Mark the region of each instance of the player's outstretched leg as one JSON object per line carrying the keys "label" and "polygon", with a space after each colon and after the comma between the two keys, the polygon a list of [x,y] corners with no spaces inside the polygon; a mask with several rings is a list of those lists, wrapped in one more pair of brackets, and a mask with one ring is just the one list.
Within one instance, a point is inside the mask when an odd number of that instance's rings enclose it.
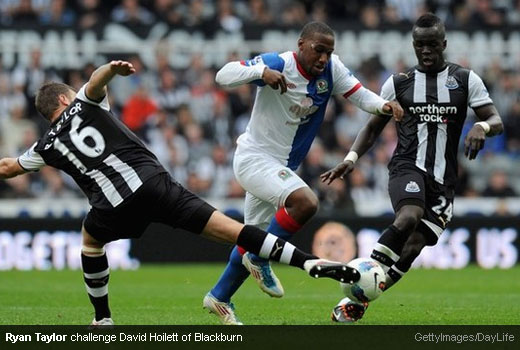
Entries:
{"label": "player's outstretched leg", "polygon": [[345,263],[333,262],[325,260],[304,252],[284,240],[251,225],[244,225],[232,219],[217,211],[214,211],[202,231],[202,235],[217,240],[230,242],[242,247],[246,250],[263,258],[279,262],[306,270],[312,276],[317,278],[322,277],[326,277],[345,282],[352,281],[357,282],[360,276],[358,271],[350,267]]}
{"label": "player's outstretched leg", "polygon": [[242,229],[237,240],[238,245],[261,257],[293,266],[303,269],[308,272],[311,277],[318,278],[325,277],[334,279],[341,282],[350,283],[358,281],[360,277],[359,272],[343,263],[325,260],[304,252],[284,240],[253,226],[245,225]]}

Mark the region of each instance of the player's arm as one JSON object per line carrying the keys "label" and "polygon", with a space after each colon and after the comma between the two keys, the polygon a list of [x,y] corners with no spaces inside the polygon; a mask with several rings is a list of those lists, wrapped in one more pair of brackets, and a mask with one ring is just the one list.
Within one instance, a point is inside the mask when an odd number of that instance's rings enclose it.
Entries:
{"label": "player's arm", "polygon": [[15,158],[2,158],[4,159],[0,159],[0,179],[6,179],[14,177],[23,174],[27,172],[18,162],[19,161]]}
{"label": "player's arm", "polygon": [[465,139],[465,156],[471,160],[476,158],[477,154],[484,146],[486,136],[494,136],[503,132],[503,124],[498,112],[495,107],[484,84],[479,76],[471,70],[468,81],[468,104],[474,111],[479,121],[475,123],[468,133]]}
{"label": "player's arm", "polygon": [[262,83],[258,85],[268,85],[275,90],[279,88],[282,95],[287,89],[287,83],[285,77],[281,72],[283,65],[283,60],[276,54],[271,53],[258,56],[253,59],[245,61],[236,61],[230,62],[223,66],[216,74],[216,82],[223,87],[232,88],[243,84],[252,83]]}
{"label": "player's arm", "polygon": [[379,114],[392,115],[397,122],[401,121],[404,113],[402,108],[397,101],[388,101],[382,98],[378,95],[366,88],[361,87],[347,98],[358,107],[363,110],[369,113],[374,114]]}
{"label": "player's arm", "polygon": [[484,146],[486,137],[491,137],[503,133],[503,124],[496,108],[492,103],[481,107],[474,108],[474,111],[479,121],[475,123],[468,133],[465,139],[465,156],[469,158],[470,160],[475,159],[478,153]]}
{"label": "player's arm", "polygon": [[373,115],[365,126],[359,132],[349,152],[343,161],[331,169],[320,175],[321,181],[329,184],[337,178],[343,179],[345,175],[351,172],[354,168],[356,161],[372,147],[386,125],[391,118],[386,116]]}
{"label": "player's arm", "polygon": [[363,86],[359,81],[341,61],[338,56],[332,54],[333,74],[334,85],[333,94],[341,94],[359,108],[371,114],[378,114],[391,115],[397,122],[401,121],[404,113],[402,108],[398,102],[394,101],[395,97],[395,91],[391,97],[387,94],[383,94],[386,85],[393,92],[393,77],[388,78],[383,86],[381,97]]}
{"label": "player's arm", "polygon": [[115,75],[127,76],[135,73],[135,69],[131,63],[124,61],[119,60],[115,61],[112,61],[97,68],[92,74],[86,86],[85,91],[88,98],[95,101],[101,101],[107,94],[106,86]]}

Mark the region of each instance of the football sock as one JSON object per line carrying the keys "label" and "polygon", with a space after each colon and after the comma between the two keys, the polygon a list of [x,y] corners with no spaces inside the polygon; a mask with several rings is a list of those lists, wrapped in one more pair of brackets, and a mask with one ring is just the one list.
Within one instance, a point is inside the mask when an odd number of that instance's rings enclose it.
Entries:
{"label": "football sock", "polygon": [[306,253],[300,250],[293,245],[284,240],[253,226],[245,225],[238,237],[237,244],[252,253],[264,258],[304,269],[304,262],[311,259],[317,259],[317,257]]}
{"label": "football sock", "polygon": [[[98,321],[104,318],[110,318],[111,315],[108,303],[108,293],[109,267],[107,257],[104,248],[96,249],[83,247],[81,258],[85,284],[89,298],[95,310],[95,317]],[[88,250],[89,256],[85,255]],[[93,250],[97,250],[97,252],[93,252]]]}
{"label": "football sock", "polygon": [[242,254],[238,251],[238,246],[234,246],[227,265],[217,283],[211,291],[211,294],[221,302],[229,302],[231,297],[238,289],[249,275],[249,273],[242,263]]}
{"label": "football sock", "polygon": [[393,225],[389,225],[383,232],[375,246],[373,252],[372,250],[371,258],[379,262],[385,272],[386,278],[386,286],[385,290],[389,288],[399,280],[405,272],[394,265],[399,261],[402,251],[408,237],[408,235]]}
{"label": "football sock", "polygon": [[390,267],[386,273],[385,290],[386,290],[399,281],[402,277],[407,271],[403,271],[396,267],[397,264],[395,264],[391,267]]}
{"label": "football sock", "polygon": [[402,251],[401,255],[399,258],[387,273],[387,284],[386,289],[396,283],[408,272],[416,258],[418,257],[423,247],[421,245],[419,249],[412,244],[410,245],[406,244]]}
{"label": "football sock", "polygon": [[[285,207],[282,207],[276,212],[269,225],[266,231],[270,233],[287,241],[291,238],[293,234],[299,230],[303,226],[297,222],[290,216]],[[257,255],[253,255],[252,258],[255,261],[261,261],[265,262],[268,260],[258,257]]]}
{"label": "football sock", "polygon": [[379,238],[371,254],[371,258],[379,262],[386,274],[388,270],[399,258],[404,245],[408,237],[405,233],[396,228],[394,225],[391,225],[385,229]]}

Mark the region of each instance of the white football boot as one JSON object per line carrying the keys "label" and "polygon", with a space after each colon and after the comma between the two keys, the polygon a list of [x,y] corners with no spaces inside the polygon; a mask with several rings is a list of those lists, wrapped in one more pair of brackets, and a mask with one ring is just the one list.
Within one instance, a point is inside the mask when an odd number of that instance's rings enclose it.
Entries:
{"label": "white football boot", "polygon": [[231,303],[222,302],[217,299],[210,293],[207,293],[203,300],[203,308],[214,314],[219,317],[222,323],[226,325],[243,325],[243,323],[239,320],[235,314],[234,309],[234,305]]}
{"label": "white football boot", "polygon": [[114,323],[112,319],[110,318],[104,318],[98,321],[94,318],[90,325],[91,327],[96,328],[94,327],[99,327],[114,326]]}

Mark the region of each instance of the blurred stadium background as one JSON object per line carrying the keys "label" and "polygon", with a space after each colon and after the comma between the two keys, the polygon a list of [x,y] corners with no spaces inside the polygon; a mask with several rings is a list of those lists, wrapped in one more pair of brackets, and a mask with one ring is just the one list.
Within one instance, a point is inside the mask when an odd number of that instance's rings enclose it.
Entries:
{"label": "blurred stadium background", "polygon": [[[233,217],[241,218],[244,192],[233,177],[231,162],[236,137],[244,130],[249,118],[255,89],[247,85],[227,92],[214,84],[215,71],[229,60],[249,58],[261,52],[295,50],[300,28],[309,20],[326,21],[336,32],[336,52],[364,85],[376,92],[388,76],[415,64],[410,31],[414,19],[426,11],[434,12],[446,22],[448,43],[446,54],[449,60],[473,69],[483,78],[505,124],[505,134],[488,140],[477,160],[470,162],[461,157],[453,223],[438,245],[424,252],[416,266],[442,268],[463,268],[473,263],[486,268],[511,268],[518,263],[520,214],[520,1],[516,0],[235,0],[116,0],[0,0],[0,156],[17,156],[33,144],[47,124],[34,110],[35,91],[45,80],[59,80],[79,88],[97,65],[116,58],[129,59],[138,71],[130,78],[115,78],[109,88],[111,107],[131,129],[143,139],[178,181]],[[387,127],[375,148],[360,161],[358,167],[345,182],[336,181],[329,188],[319,183],[318,175],[342,159],[368,116],[343,99],[332,100],[320,132],[299,172],[304,180],[318,193],[321,203],[320,213],[295,239],[296,245],[324,256],[348,260],[356,255],[367,256],[380,232],[393,218],[387,192],[387,166],[396,142],[394,125]],[[70,178],[50,168],[45,168],[39,173],[0,182],[0,270],[79,269],[79,227],[89,205]],[[151,226],[144,238],[138,241],[121,241],[110,245],[111,268],[134,269],[147,262],[185,262],[226,261],[229,248],[159,226]],[[465,126],[466,132],[474,122],[474,115],[470,112]],[[218,276],[207,281],[208,288]]]}

